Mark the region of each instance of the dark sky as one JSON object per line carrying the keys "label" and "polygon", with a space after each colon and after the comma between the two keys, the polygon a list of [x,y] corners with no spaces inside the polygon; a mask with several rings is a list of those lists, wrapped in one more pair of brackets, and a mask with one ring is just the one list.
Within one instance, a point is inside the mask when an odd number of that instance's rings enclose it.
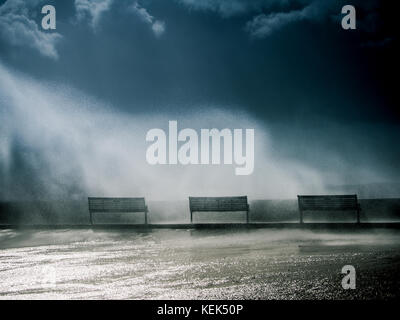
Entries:
{"label": "dark sky", "polygon": [[[267,14],[273,9],[263,9],[262,3],[275,3],[275,7],[284,12],[301,8],[314,1],[293,1],[293,5],[278,6],[279,1],[260,1],[259,7],[225,16],[223,12],[192,7],[183,1],[143,1],[142,5],[153,17],[165,22],[165,32],[158,37],[153,34],[151,28],[136,15],[128,12],[126,7],[135,1],[119,1],[111,4],[109,10],[104,12],[95,31],[84,21],[74,23],[75,9],[73,1],[53,1],[57,10],[57,32],[63,36],[56,46],[59,58],[55,60],[42,55],[33,49],[19,48],[2,39],[0,49],[2,61],[18,69],[43,79],[60,81],[72,84],[91,94],[110,101],[116,107],[132,112],[167,110],[172,112],[190,108],[201,103],[211,103],[249,110],[258,117],[267,120],[285,120],[289,118],[323,116],[336,118],[342,121],[399,121],[399,114],[395,111],[394,86],[389,79],[395,72],[395,19],[390,20],[387,15],[391,8],[378,1],[357,1],[377,3],[369,6],[365,4],[358,8],[359,30],[345,31],[340,27],[340,20],[334,22],[334,15],[339,15],[344,1],[322,1],[333,4],[322,10],[318,17],[288,23],[263,38],[254,38],[246,28],[246,23],[259,14]],[[368,27],[365,16],[375,14]]]}
{"label": "dark sky", "polygon": [[[219,106],[233,112],[244,111],[265,125],[274,137],[276,150],[287,157],[299,159],[323,169],[331,163],[315,161],[317,152],[333,152],[348,160],[349,165],[366,164],[377,164],[393,181],[400,177],[398,162],[400,153],[398,145],[400,118],[397,100],[397,79],[398,43],[394,2],[373,0],[362,1],[304,0],[293,1],[273,0],[241,1],[209,0],[205,1],[177,0],[116,1],[104,0],[93,1],[104,8],[100,15],[86,0],[68,1],[44,1],[55,5],[57,12],[57,30],[44,32],[40,27],[42,1],[0,1],[0,61],[7,67],[40,80],[68,85],[108,103],[117,112],[132,114],[170,114],[172,119],[182,113],[190,114],[207,105]],[[353,4],[357,11],[357,30],[343,30],[341,26],[341,9],[344,4]],[[13,22],[20,14],[38,25],[32,36],[23,28],[30,29]]]}

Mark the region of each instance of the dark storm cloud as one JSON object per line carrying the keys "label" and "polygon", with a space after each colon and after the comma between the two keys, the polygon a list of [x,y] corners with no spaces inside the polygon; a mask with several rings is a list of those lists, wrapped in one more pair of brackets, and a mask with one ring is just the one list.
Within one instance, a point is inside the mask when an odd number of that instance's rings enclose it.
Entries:
{"label": "dark storm cloud", "polygon": [[274,12],[267,14],[262,14],[255,16],[252,20],[247,23],[246,28],[251,35],[258,38],[263,38],[291,23],[297,22],[305,20],[312,21],[318,21],[323,20],[334,2],[327,0],[314,0],[300,9],[283,12]]}
{"label": "dark storm cloud", "polygon": [[[304,21],[323,22],[329,21],[339,24],[341,16],[338,12],[344,1],[326,0],[257,0],[253,1],[237,0],[175,0],[189,10],[213,12],[224,18],[243,16],[247,21],[244,29],[252,36],[256,38],[264,38],[284,27],[293,23]],[[37,17],[37,8],[44,0],[37,0],[28,2],[21,0],[7,0],[0,7],[0,17],[1,33],[3,40],[13,45],[22,46],[26,45],[37,49],[41,54],[53,58],[59,58],[56,46],[62,37],[60,33],[56,32],[51,33],[42,31],[33,17]],[[136,0],[128,0],[117,3],[113,0],[74,0],[74,19],[69,21],[86,22],[95,31],[99,28],[103,16],[110,11],[115,11],[109,15],[121,14],[122,10],[116,11],[117,7],[122,7],[124,12],[134,15],[150,27],[155,36],[160,36],[165,32],[166,22],[155,17],[149,10]],[[375,33],[381,26],[380,16],[376,9],[378,0],[372,0],[362,1],[356,0],[357,9],[363,9],[363,16],[358,18],[358,29],[364,32]],[[373,42],[379,46],[387,43],[393,37],[387,34],[385,37],[368,42],[365,46],[372,46]]]}
{"label": "dark storm cloud", "polygon": [[251,1],[241,0],[177,0],[177,1],[191,9],[196,10],[210,11],[215,12],[219,14],[224,17],[231,17],[237,15],[246,14],[250,12],[259,11],[263,9],[268,9],[274,6],[283,6],[287,5],[292,1],[288,0],[255,0]]}
{"label": "dark storm cloud", "polygon": [[[374,87],[379,78],[376,74],[383,72],[386,67],[380,56],[385,51],[368,53],[368,48],[385,47],[393,42],[394,35],[382,31],[381,13],[377,8],[377,0],[355,1],[360,32],[344,32],[340,26],[341,1],[302,0],[294,1],[284,0],[229,1],[217,0],[197,1],[183,0],[169,1],[99,0],[51,1],[57,8],[57,32],[46,32],[39,29],[41,1],[37,1],[26,7],[18,0],[8,0],[1,7],[3,21],[10,16],[4,8],[15,7],[26,17],[36,15],[28,37],[14,29],[14,24],[7,24],[2,34],[16,34],[0,39],[1,57],[15,67],[47,80],[58,79],[74,84],[93,95],[109,101],[117,108],[130,112],[145,110],[189,110],[200,104],[212,104],[247,109],[265,119],[285,118],[288,114],[294,118],[305,112],[336,117],[346,110],[346,119],[358,117],[359,113],[354,101],[363,105],[364,111],[361,116],[368,119],[387,115],[378,95],[365,87]],[[18,43],[20,47],[32,47],[46,57],[61,57],[58,63],[50,64],[28,51],[15,50],[11,43]]]}
{"label": "dark storm cloud", "polygon": [[141,6],[136,1],[128,7],[128,11],[133,13],[139,17],[145,23],[150,26],[152,31],[154,32],[155,36],[161,36],[165,31],[165,22],[155,19],[155,17],[150,14],[145,8]]}
{"label": "dark storm cloud", "polygon": [[[94,31],[98,30],[101,20],[102,16],[109,11],[113,10],[114,0],[75,0],[76,18],[78,22],[87,21]],[[140,5],[137,1],[132,0],[122,2],[122,5],[127,13],[130,13],[137,17],[143,22],[149,26],[153,32],[156,37],[161,36],[165,31],[165,22],[158,20],[152,15],[149,12],[146,8]]]}
{"label": "dark storm cloud", "polygon": [[47,33],[42,31],[32,17],[32,8],[36,8],[43,0],[26,1],[20,0],[8,0],[0,6],[0,37],[7,43],[13,46],[20,47],[28,46],[38,51],[45,56],[54,59],[58,59],[58,53],[56,47],[57,43],[61,40],[62,36],[58,33]]}
{"label": "dark storm cloud", "polygon": [[[3,42],[12,46],[19,47],[30,47],[37,51],[44,56],[54,59],[58,59],[59,55],[57,47],[63,37],[59,32],[47,32],[41,29],[40,22],[40,8],[47,3],[43,0],[34,0],[30,1],[18,0],[8,0],[0,4],[0,37]],[[69,20],[73,23],[87,23],[96,33],[100,27],[102,16],[111,10],[115,0],[74,0],[74,6],[75,12],[73,18]],[[162,35],[165,31],[166,27],[165,22],[157,19],[136,1],[125,1],[122,3],[127,12],[135,16],[148,25],[157,37]]]}
{"label": "dark storm cloud", "polygon": [[76,16],[77,20],[80,21],[87,19],[91,27],[95,30],[98,26],[101,18],[104,13],[110,10],[113,0],[75,0]]}
{"label": "dark storm cloud", "polygon": [[[177,0],[182,4],[192,10],[197,10],[214,12],[220,14],[223,18],[227,18],[240,15],[251,16],[251,18],[246,24],[246,29],[250,34],[256,38],[263,38],[270,35],[274,32],[289,24],[303,21],[324,22],[331,20],[336,23],[341,20],[340,9],[343,5],[351,3],[340,0],[257,0],[253,1],[239,0]],[[365,1],[354,0],[351,4],[365,11],[365,16],[358,20],[359,29],[368,32],[376,32],[380,19],[379,15],[375,10],[380,0],[363,0]]]}

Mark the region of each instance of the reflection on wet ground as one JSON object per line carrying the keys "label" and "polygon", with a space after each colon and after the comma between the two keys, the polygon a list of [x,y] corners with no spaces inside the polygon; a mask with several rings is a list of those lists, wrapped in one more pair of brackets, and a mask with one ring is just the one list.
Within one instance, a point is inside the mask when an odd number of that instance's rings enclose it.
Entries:
{"label": "reflection on wet ground", "polygon": [[[399,297],[400,279],[397,273],[400,269],[400,231],[364,230],[353,233],[343,232],[272,229],[243,230],[157,230],[140,232],[129,230],[96,231],[84,230],[35,230],[0,230],[0,298],[7,299],[167,299],[382,299]],[[344,291],[341,286],[341,267],[352,264],[357,270],[357,289]]]}

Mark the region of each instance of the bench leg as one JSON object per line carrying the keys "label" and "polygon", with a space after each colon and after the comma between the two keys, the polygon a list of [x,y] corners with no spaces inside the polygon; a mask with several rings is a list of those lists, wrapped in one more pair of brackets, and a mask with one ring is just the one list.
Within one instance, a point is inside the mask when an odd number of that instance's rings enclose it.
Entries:
{"label": "bench leg", "polygon": [[147,216],[147,211],[145,211],[145,225],[149,224],[148,223]]}
{"label": "bench leg", "polygon": [[193,223],[193,214],[191,210],[190,213],[190,223]]}
{"label": "bench leg", "polygon": [[246,222],[248,225],[249,221],[249,211],[247,211],[246,214]]}
{"label": "bench leg", "polygon": [[300,224],[303,224],[303,211],[301,210],[299,210],[300,216]]}
{"label": "bench leg", "polygon": [[358,207],[357,212],[357,224],[360,224],[360,210],[361,212],[360,207]]}
{"label": "bench leg", "polygon": [[93,225],[92,212],[89,212],[90,225]]}

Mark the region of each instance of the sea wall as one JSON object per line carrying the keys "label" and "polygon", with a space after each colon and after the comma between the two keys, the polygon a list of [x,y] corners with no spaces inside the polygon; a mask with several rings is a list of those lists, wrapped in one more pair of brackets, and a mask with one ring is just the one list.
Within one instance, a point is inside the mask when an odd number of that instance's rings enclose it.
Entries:
{"label": "sea wall", "polygon": [[[0,202],[0,224],[87,224],[89,220],[88,206],[87,201],[22,201],[20,202]],[[296,222],[299,218],[297,199],[286,199],[284,200],[250,200],[250,221],[257,222]],[[370,222],[400,221],[400,197],[391,199],[360,199],[361,210],[361,222]],[[148,217],[149,223],[185,223],[189,222],[190,211],[188,201],[148,201],[149,212]],[[194,222],[236,222],[245,221],[245,213],[239,212],[211,212],[209,213],[194,213]],[[352,212],[305,212],[305,222],[317,222],[333,221],[337,222],[348,221],[355,221],[356,214]],[[99,223],[142,223],[144,219],[141,213],[110,214],[96,214],[95,221]]]}

